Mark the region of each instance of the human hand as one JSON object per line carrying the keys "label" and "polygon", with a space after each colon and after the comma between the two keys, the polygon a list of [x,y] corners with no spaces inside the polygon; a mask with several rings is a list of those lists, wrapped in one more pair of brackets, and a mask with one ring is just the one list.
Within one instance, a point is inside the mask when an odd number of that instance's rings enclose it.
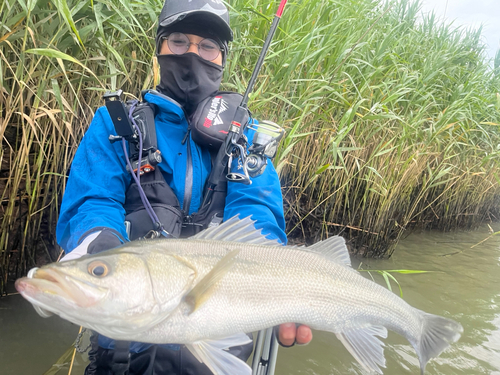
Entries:
{"label": "human hand", "polygon": [[116,247],[120,246],[122,244],[121,237],[115,230],[108,228],[104,228],[92,233],[83,239],[83,241],[75,248],[64,256],[61,260],[62,262],[77,259],[87,254],[93,254]]}
{"label": "human hand", "polygon": [[300,345],[305,345],[309,343],[312,339],[312,331],[308,326],[304,325],[298,325],[298,326],[294,323],[286,323],[279,326],[278,340],[281,345],[285,347],[289,347],[294,345],[296,343]]}
{"label": "human hand", "polygon": [[87,250],[89,254],[94,254],[117,247],[122,245],[121,236],[116,230],[109,228],[103,228],[98,235],[88,246],[88,250]]}

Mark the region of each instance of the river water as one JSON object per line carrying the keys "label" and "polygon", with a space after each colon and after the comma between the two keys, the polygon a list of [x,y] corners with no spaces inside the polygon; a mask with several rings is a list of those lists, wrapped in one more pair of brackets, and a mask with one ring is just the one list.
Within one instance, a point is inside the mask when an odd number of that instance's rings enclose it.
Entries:
{"label": "river water", "polygon": [[[489,228],[485,226],[473,232],[460,232],[446,233],[430,231],[413,233],[401,241],[390,260],[362,260],[361,268],[369,270],[383,270],[406,269],[432,271],[424,274],[394,274],[403,291],[403,298],[412,305],[427,312],[455,319],[463,325],[464,331],[462,338],[438,358],[430,361],[426,369],[426,374],[460,375],[477,375],[481,374],[500,375],[500,236],[494,236],[477,246],[470,248],[489,236]],[[79,328],[56,317],[44,319],[36,314],[30,304],[16,294],[0,300],[0,375],[43,375],[73,343]],[[276,375],[304,374],[313,375],[348,374],[362,374],[360,367],[332,333],[315,332],[313,342],[305,347],[280,348],[277,365]],[[418,359],[413,349],[405,339],[389,331],[385,349],[387,364],[384,374],[389,375],[419,374]],[[82,357],[78,355],[71,375],[82,374]],[[68,374],[68,360],[64,360],[52,374]],[[384,284],[384,280],[375,272],[373,276],[377,282]],[[398,286],[393,283],[393,290],[399,294]],[[500,230],[500,224],[492,227],[495,231]],[[353,264],[357,266],[359,261],[354,260]]]}

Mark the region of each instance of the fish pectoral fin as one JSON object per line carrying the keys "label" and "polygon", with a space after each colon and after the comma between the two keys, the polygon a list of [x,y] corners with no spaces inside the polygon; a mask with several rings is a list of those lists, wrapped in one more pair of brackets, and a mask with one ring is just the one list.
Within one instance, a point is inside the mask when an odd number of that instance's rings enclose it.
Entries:
{"label": "fish pectoral fin", "polygon": [[235,262],[236,257],[240,251],[239,248],[228,253],[214,266],[212,270],[203,277],[191,290],[184,298],[184,300],[188,307],[188,314],[190,314],[197,310],[213,293],[215,284],[222,279],[222,278],[229,270]]}
{"label": "fish pectoral fin", "polygon": [[225,349],[235,346],[239,346],[247,344],[252,341],[246,334],[242,333],[220,340],[207,340],[185,345],[190,351],[199,361],[204,363],[215,375],[251,375],[252,369],[243,361],[226,350]]}
{"label": "fish pectoral fin", "polygon": [[387,336],[387,329],[382,326],[371,326],[358,329],[355,329],[339,333],[336,333],[336,335],[346,348],[367,372],[382,374],[380,367],[385,367],[384,347],[384,343],[375,336],[386,338]]}

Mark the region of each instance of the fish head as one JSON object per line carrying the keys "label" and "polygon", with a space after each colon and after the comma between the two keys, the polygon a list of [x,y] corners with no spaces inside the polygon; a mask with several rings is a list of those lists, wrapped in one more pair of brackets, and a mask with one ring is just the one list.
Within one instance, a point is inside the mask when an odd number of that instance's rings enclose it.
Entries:
{"label": "fish head", "polygon": [[17,279],[15,285],[20,294],[35,306],[36,310],[43,316],[47,316],[47,311],[56,314],[69,321],[95,330],[100,333],[116,339],[133,339],[131,335],[148,329],[166,318],[182,301],[183,296],[188,292],[196,275],[196,271],[187,264],[174,256],[153,251],[147,254],[125,247],[92,255],[88,255],[76,260],[51,264],[31,270],[26,278]]}

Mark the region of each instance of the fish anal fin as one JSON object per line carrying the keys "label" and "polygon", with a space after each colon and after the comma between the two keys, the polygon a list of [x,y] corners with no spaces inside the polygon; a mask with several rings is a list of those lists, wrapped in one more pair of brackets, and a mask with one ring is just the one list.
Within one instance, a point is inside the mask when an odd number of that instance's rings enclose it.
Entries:
{"label": "fish anal fin", "polygon": [[385,367],[384,347],[384,343],[375,336],[386,338],[387,336],[387,329],[382,326],[370,326],[357,329],[353,329],[340,333],[336,333],[336,335],[346,348],[367,372],[382,374],[380,367]]}
{"label": "fish anal fin", "polygon": [[332,237],[314,244],[314,245],[307,247],[305,250],[323,255],[326,258],[336,263],[351,267],[351,262],[348,250],[346,246],[344,238],[340,236],[332,236]]}
{"label": "fish anal fin", "polygon": [[248,344],[251,340],[246,334],[242,333],[220,340],[207,340],[185,345],[190,351],[199,361],[204,363],[215,375],[251,375],[252,369],[242,360],[225,350],[223,350],[231,347]]}
{"label": "fish anal fin", "polygon": [[233,265],[236,257],[240,251],[239,248],[228,253],[214,266],[212,270],[203,277],[191,290],[184,298],[184,301],[188,307],[187,313],[190,314],[195,311],[206,301],[207,301],[214,291],[214,287],[217,282],[220,281]]}

